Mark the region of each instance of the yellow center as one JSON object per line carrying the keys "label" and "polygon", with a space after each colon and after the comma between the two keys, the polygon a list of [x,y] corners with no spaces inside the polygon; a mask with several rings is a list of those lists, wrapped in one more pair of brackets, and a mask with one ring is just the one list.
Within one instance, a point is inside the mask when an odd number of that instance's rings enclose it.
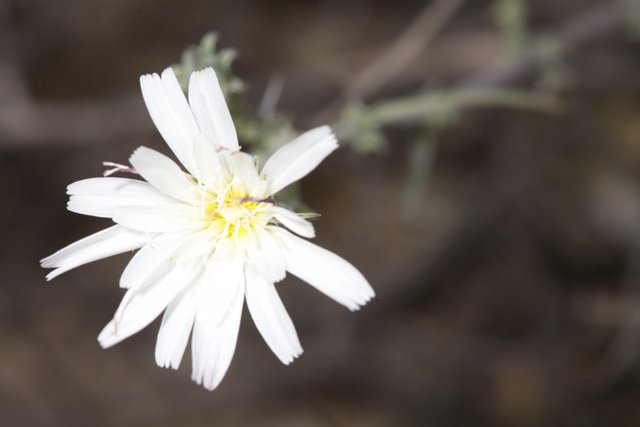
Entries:
{"label": "yellow center", "polygon": [[236,242],[249,234],[257,226],[262,226],[267,224],[270,218],[268,213],[270,203],[264,200],[248,196],[246,192],[234,187],[229,187],[221,194],[206,193],[202,207],[202,218],[207,225],[207,230],[211,232],[216,240],[223,240],[234,239]]}

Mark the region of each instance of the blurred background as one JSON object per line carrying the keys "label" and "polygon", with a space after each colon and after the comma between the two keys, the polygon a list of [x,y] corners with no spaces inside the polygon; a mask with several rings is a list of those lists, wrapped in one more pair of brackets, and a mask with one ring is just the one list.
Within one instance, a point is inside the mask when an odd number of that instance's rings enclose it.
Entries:
{"label": "blurred background", "polygon": [[[640,43],[640,9],[634,0],[562,0],[310,1],[0,0],[0,346],[0,425],[13,426],[625,426],[640,426]],[[318,213],[316,242],[348,259],[366,274],[378,297],[358,313],[351,313],[293,277],[278,286],[306,351],[293,365],[283,366],[269,351],[245,310],[235,358],[220,388],[210,393],[190,381],[190,358],[187,354],[178,373],[156,367],[153,355],[158,322],[112,349],[102,350],[94,337],[111,318],[123,294],[117,282],[130,253],[83,266],[46,285],[38,260],[67,244],[107,226],[109,221],[66,212],[66,184],[103,173],[102,160],[125,163],[133,150],[142,144],[169,153],[147,114],[138,87],[138,76],[179,62],[184,49],[212,30],[219,34],[218,47],[238,50],[231,71],[246,87],[238,96],[247,115],[268,122],[276,112],[301,131],[328,122],[342,134],[343,146],[301,184],[303,202]]]}

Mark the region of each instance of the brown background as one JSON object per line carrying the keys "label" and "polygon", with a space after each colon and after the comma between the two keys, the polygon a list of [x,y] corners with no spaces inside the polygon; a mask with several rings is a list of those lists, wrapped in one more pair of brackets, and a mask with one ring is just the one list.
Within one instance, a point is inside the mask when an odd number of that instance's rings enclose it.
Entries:
{"label": "brown background", "polygon": [[[573,49],[565,64],[569,79],[563,89],[564,113],[552,115],[493,108],[467,112],[441,137],[437,162],[416,215],[401,214],[408,144],[416,129],[391,128],[387,152],[363,156],[343,147],[302,183],[305,201],[323,215],[317,222],[318,243],[348,258],[365,273],[378,293],[378,299],[355,315],[293,278],[278,286],[298,330],[305,352],[292,366],[282,366],[265,345],[245,311],[235,358],[220,388],[210,393],[191,382],[188,355],[178,373],[157,368],[152,357],[158,322],[116,347],[103,352],[95,339],[123,296],[116,283],[129,254],[81,267],[46,285],[38,260],[66,244],[108,225],[107,221],[66,212],[65,185],[76,180],[101,174],[103,160],[122,162],[141,144],[169,153],[147,116],[137,85],[138,75],[160,70],[179,59],[182,49],[213,29],[221,33],[221,44],[240,50],[235,70],[248,84],[247,104],[257,106],[270,75],[279,74],[286,82],[280,107],[303,129],[318,124],[316,115],[348,88],[355,73],[379,55],[427,4],[419,1],[286,1],[0,0],[0,322],[0,425],[13,426],[595,426],[640,426],[640,60],[638,43],[627,36],[619,18],[605,32],[587,21],[588,41]],[[452,88],[505,60],[503,45],[494,25],[492,2],[468,0],[434,42],[371,99],[410,93],[421,87]],[[613,0],[532,0],[529,23],[537,32],[554,31],[600,4],[604,15],[617,6]]]}

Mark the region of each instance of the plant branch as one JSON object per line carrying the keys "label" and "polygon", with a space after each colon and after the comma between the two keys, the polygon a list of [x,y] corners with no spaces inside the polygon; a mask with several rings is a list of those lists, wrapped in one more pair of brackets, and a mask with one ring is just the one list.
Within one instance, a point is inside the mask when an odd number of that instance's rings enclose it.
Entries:
{"label": "plant branch", "polygon": [[[593,7],[573,17],[565,22],[555,34],[561,51],[566,55],[573,53],[592,41],[605,36],[624,25],[624,11],[622,5],[615,1],[606,0]],[[540,53],[540,46],[533,45],[518,58],[508,62],[500,64],[473,75],[466,79],[460,86],[464,88],[485,89],[494,88],[518,83],[535,70]]]}
{"label": "plant branch", "polygon": [[414,60],[427,45],[431,43],[434,38],[450,20],[463,4],[464,0],[438,0],[426,6],[411,24],[386,50],[357,74],[347,91],[346,99],[360,98],[372,93],[387,83]]}
{"label": "plant branch", "polygon": [[383,101],[368,108],[368,114],[376,118],[383,124],[389,124],[422,120],[432,114],[455,112],[463,109],[475,107],[506,107],[522,109],[527,109],[545,112],[558,112],[560,105],[556,97],[552,95],[513,89],[497,89],[493,90],[460,90],[425,93],[388,101]]}

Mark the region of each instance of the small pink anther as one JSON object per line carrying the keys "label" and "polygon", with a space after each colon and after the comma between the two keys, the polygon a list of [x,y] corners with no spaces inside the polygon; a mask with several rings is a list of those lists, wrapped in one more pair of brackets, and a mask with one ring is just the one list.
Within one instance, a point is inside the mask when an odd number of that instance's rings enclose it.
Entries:
{"label": "small pink anther", "polygon": [[124,165],[112,162],[102,162],[103,166],[112,168],[105,171],[102,176],[107,177],[119,172],[123,173],[127,173],[136,174],[138,173],[134,168]]}

